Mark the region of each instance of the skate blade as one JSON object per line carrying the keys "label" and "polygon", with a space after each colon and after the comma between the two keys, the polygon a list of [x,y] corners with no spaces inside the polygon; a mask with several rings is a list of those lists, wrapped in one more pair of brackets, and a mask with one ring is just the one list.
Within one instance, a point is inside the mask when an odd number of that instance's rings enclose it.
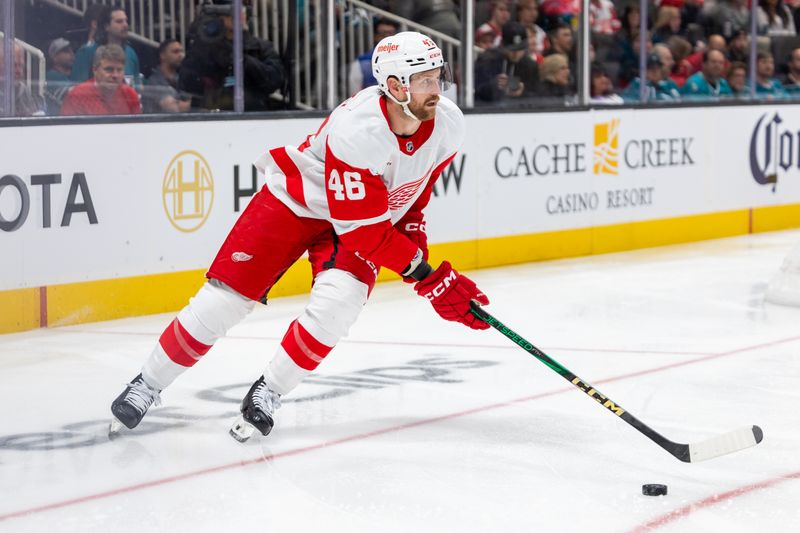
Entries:
{"label": "skate blade", "polygon": [[231,428],[230,427],[229,433],[233,438],[242,443],[247,441],[254,433],[256,428],[252,425],[244,420],[243,416],[240,415],[236,420]]}
{"label": "skate blade", "polygon": [[126,427],[117,419],[113,417],[109,425],[108,434],[108,438],[112,439],[118,436],[123,427]]}

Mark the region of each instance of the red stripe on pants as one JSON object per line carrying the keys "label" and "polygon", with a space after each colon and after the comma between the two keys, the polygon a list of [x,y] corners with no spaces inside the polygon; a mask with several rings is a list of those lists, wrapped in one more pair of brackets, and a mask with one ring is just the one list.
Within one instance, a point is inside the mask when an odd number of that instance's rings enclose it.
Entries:
{"label": "red stripe on pants", "polygon": [[208,352],[211,347],[210,345],[206,345],[193,338],[185,329],[176,318],[164,331],[159,340],[160,345],[171,360],[180,365],[186,367],[191,367],[204,355]]}
{"label": "red stripe on pants", "polygon": [[280,344],[293,361],[300,367],[309,371],[313,371],[329,353],[333,347],[326,346],[317,340],[295,320],[290,326]]}

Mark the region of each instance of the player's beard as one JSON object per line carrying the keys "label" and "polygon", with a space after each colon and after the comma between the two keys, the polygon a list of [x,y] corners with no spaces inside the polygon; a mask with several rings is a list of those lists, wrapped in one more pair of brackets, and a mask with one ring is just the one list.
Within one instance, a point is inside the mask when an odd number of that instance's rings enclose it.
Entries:
{"label": "player's beard", "polygon": [[434,118],[436,113],[436,106],[438,105],[439,95],[434,95],[427,97],[424,101],[417,103],[412,102],[408,106],[409,109],[419,120],[424,121],[429,120]]}

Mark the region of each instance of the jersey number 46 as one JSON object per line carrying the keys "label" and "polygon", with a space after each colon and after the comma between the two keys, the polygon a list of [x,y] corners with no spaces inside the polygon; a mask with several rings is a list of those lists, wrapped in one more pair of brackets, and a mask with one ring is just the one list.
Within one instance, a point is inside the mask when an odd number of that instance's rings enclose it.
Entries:
{"label": "jersey number 46", "polygon": [[356,172],[345,171],[341,176],[336,169],[332,170],[327,183],[328,189],[333,191],[334,199],[338,201],[346,200],[361,200],[365,198],[366,194],[365,187],[360,174]]}

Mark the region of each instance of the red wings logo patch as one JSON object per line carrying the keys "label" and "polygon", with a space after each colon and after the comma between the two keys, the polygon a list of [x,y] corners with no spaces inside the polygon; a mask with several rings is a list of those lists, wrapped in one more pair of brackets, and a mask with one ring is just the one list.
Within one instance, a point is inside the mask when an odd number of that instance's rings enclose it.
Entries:
{"label": "red wings logo patch", "polygon": [[415,181],[409,182],[389,192],[388,199],[388,205],[390,210],[397,210],[403,207],[414,197],[421,186],[425,183],[429,176],[433,167],[431,166],[423,176]]}

